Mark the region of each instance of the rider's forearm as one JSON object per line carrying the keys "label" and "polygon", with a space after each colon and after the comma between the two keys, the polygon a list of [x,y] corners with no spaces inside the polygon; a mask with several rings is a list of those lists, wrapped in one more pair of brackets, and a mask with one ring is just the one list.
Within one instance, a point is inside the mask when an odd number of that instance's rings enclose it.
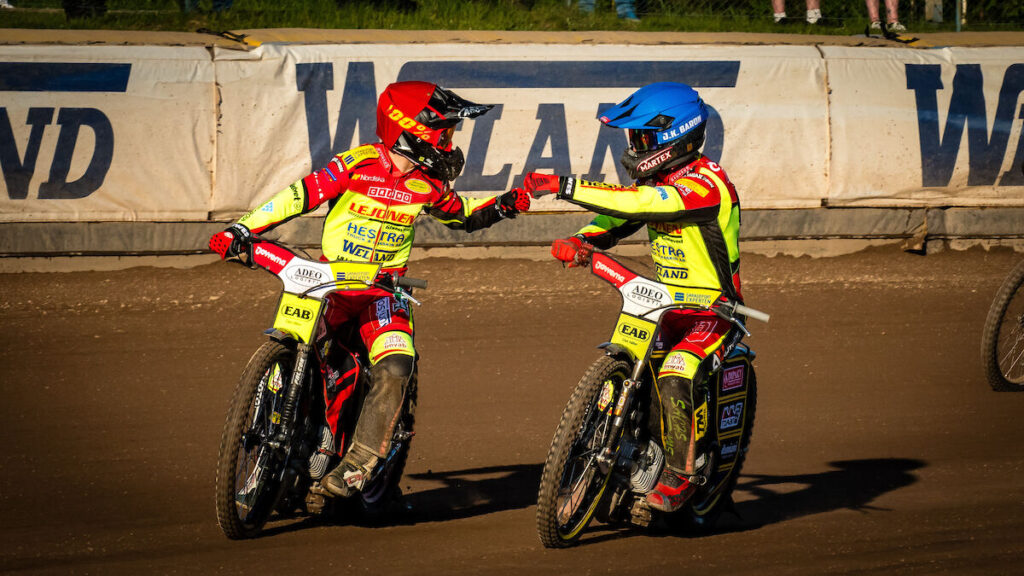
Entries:
{"label": "rider's forearm", "polygon": [[449,228],[471,232],[488,227],[503,219],[497,208],[498,197],[494,197],[483,199],[466,198],[452,192],[439,202],[428,208],[426,212]]}
{"label": "rider's forearm", "polygon": [[303,181],[299,180],[241,218],[238,222],[244,225],[255,233],[267,231],[303,213],[308,210],[308,199]]}
{"label": "rider's forearm", "polygon": [[[651,222],[700,221],[716,218],[718,210],[718,195],[716,191],[704,189],[697,191],[684,186],[680,187],[671,185],[649,186],[644,185],[627,187],[568,178],[563,178],[564,183],[558,197],[597,213],[626,220]],[[691,194],[694,198],[688,199]]]}
{"label": "rider's forearm", "polygon": [[612,248],[621,240],[633,234],[643,226],[643,222],[634,222],[603,215],[598,215],[590,223],[579,230],[576,235],[599,249],[604,250]]}

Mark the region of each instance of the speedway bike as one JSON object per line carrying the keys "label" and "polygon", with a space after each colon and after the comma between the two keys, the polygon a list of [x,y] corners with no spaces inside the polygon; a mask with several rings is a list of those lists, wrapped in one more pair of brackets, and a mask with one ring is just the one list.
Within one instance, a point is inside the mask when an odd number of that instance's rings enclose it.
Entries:
{"label": "speedway bike", "polygon": [[251,357],[233,393],[220,442],[216,480],[216,506],[218,522],[227,538],[238,539],[256,537],[274,512],[284,517],[298,513],[329,515],[345,510],[338,500],[346,500],[349,513],[378,513],[397,497],[413,431],[417,379],[415,367],[392,440],[390,451],[378,464],[369,483],[353,498],[333,499],[320,482],[340,460],[355,426],[370,377],[368,355],[353,322],[329,331],[324,317],[329,293],[378,288],[393,294],[400,303],[420,303],[412,297],[410,288],[426,288],[426,281],[381,273],[379,263],[336,261],[322,262],[303,257],[282,243],[256,237],[244,253],[231,259],[254,269],[261,268],[277,276],[283,285],[272,327],[266,331],[268,339]]}
{"label": "speedway bike", "polygon": [[695,397],[695,433],[700,438],[709,435],[709,461],[691,481],[700,487],[679,511],[661,516],[670,527],[708,529],[731,504],[731,496],[747,452],[753,427],[757,393],[753,351],[740,340],[748,333],[743,323],[746,317],[768,322],[769,315],[723,298],[721,291],[673,286],[636,274],[607,254],[585,244],[573,263],[581,266],[589,260],[592,273],[616,287],[622,297],[621,310],[610,341],[598,346],[605,352],[582,376],[564,409],[544,464],[539,490],[536,520],[539,537],[546,548],[562,548],[574,545],[593,518],[611,524],[628,523],[646,528],[659,513],[648,508],[644,496],[654,488],[664,463],[664,451],[650,430],[652,388],[665,353],[654,350],[661,318],[672,310],[710,311],[735,326],[723,346],[721,355],[713,354],[702,397]]}
{"label": "speedway bike", "polygon": [[1015,266],[1004,280],[990,306],[983,329],[981,344],[981,358],[989,385],[994,391],[1024,391],[1024,260]]}

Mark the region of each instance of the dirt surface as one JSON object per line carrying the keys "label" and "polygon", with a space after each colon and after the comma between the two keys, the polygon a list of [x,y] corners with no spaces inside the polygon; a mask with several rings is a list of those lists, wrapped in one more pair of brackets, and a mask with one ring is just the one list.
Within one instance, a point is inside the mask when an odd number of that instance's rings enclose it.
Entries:
{"label": "dirt surface", "polygon": [[0,274],[0,364],[3,368],[2,437],[8,442],[0,461],[0,572],[43,574],[314,574],[589,574],[660,569],[719,574],[920,573],[1021,574],[1024,551],[1024,426],[1024,395],[989,391],[977,354],[985,312],[1004,274],[1022,257],[1007,250],[950,252],[915,257],[892,248],[875,248],[845,256],[821,259],[743,255],[747,303],[773,314],[772,323],[752,325],[760,389],[755,437],[737,491],[737,516],[727,515],[712,536],[687,537],[592,526],[576,549],[543,550],[534,531],[535,498],[541,466],[565,400],[611,328],[619,298],[612,289],[582,270],[564,270],[552,261],[427,259],[412,263],[414,274],[431,282],[416,316],[422,357],[417,432],[403,487],[414,510],[408,518],[377,527],[292,520],[272,523],[260,539],[235,543],[224,538],[215,521],[213,484],[217,445],[229,396],[246,360],[261,342],[276,300],[277,280],[268,274],[218,263],[184,270],[145,268],[106,272]]}

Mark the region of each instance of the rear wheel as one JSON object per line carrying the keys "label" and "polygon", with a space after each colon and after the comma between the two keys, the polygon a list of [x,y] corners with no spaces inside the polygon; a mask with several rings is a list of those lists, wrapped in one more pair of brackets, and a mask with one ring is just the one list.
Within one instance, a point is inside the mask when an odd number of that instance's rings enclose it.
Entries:
{"label": "rear wheel", "polygon": [[[571,546],[577,542],[583,529],[589,524],[607,487],[610,476],[599,469],[596,459],[606,443],[610,432],[611,418],[607,416],[614,408],[616,399],[631,371],[629,363],[605,355],[591,366],[577,385],[564,410],[547,456],[541,479],[538,497],[537,526],[539,537],[546,548],[561,548]],[[615,393],[602,395],[607,387]]]}
{"label": "rear wheel", "polygon": [[358,500],[363,517],[369,520],[374,520],[386,514],[396,503],[400,503],[401,497],[400,483],[407,461],[413,434],[418,390],[418,369],[414,369],[406,395],[402,414],[396,427],[392,443],[392,449],[380,470],[359,495]]}
{"label": "rear wheel", "polygon": [[670,523],[673,527],[700,532],[705,532],[711,529],[725,510],[732,506],[732,494],[739,478],[752,435],[756,412],[757,394],[756,377],[752,366],[748,365],[748,388],[744,413],[744,431],[733,466],[729,471],[728,476],[720,486],[709,493],[698,492],[696,496],[680,510],[671,515]]}
{"label": "rear wheel", "polygon": [[1024,260],[1012,270],[999,289],[990,307],[983,330],[981,349],[982,360],[988,382],[994,391],[1024,391]]}
{"label": "rear wheel", "polygon": [[233,395],[222,435],[219,451],[216,484],[216,503],[218,523],[229,538],[236,539],[250,538],[258,534],[273,511],[281,494],[283,469],[286,463],[283,457],[267,444],[279,430],[281,407],[291,379],[295,358],[293,350],[277,342],[271,341],[262,345],[252,357],[244,370]]}

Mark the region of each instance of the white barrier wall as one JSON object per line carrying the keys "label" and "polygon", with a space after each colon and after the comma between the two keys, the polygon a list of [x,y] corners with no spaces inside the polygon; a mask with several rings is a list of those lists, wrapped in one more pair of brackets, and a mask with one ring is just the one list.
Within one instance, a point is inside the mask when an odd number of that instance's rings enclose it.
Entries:
{"label": "white barrier wall", "polygon": [[179,47],[114,47],[0,46],[0,169],[3,173],[0,212],[1,221],[178,220],[203,220],[208,217],[216,140],[217,106],[213,64],[206,49]]}
{"label": "white barrier wall", "polygon": [[1018,206],[1024,204],[1024,137],[1021,130],[1024,118],[1024,48],[954,48],[934,50],[826,47],[821,48],[828,68],[832,152],[828,199],[830,205],[873,206]]}
{"label": "white barrier wall", "polygon": [[[646,83],[671,80],[693,84],[713,109],[704,152],[727,168],[747,208],[810,208],[823,206],[1024,206],[1024,144],[1021,100],[1024,89],[1024,48],[909,50],[905,49],[777,46],[466,45],[456,44],[302,46],[266,44],[252,51],[170,47],[0,47],[0,167],[3,173],[0,221],[151,220],[197,220],[233,218],[353,145],[374,140],[375,97],[390,81],[416,79],[433,80],[474,101],[498,105],[490,113],[464,124],[455,140],[466,153],[467,165],[455,188],[472,195],[493,195],[516,185],[527,170],[540,170],[616,182],[627,178],[616,160],[625,144],[624,132],[600,126],[598,113]],[[536,208],[554,210],[573,209],[546,197]]]}

